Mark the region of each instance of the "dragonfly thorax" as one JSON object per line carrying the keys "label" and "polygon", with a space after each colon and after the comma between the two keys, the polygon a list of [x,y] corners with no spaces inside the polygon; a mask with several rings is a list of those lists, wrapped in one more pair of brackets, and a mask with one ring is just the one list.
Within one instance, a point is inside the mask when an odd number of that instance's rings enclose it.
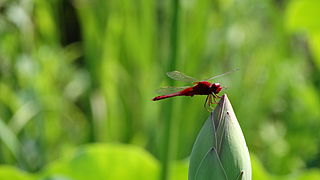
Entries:
{"label": "dragonfly thorax", "polygon": [[222,89],[221,85],[218,83],[213,83],[210,88],[211,92],[215,93],[213,94],[218,94]]}

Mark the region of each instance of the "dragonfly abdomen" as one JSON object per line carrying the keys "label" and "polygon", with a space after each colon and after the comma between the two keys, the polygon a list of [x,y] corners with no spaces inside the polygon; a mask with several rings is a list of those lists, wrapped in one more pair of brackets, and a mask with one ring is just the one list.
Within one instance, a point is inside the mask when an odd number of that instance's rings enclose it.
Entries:
{"label": "dragonfly abdomen", "polygon": [[158,96],[152,99],[154,101],[158,101],[159,100],[168,98],[176,96],[181,96],[181,93],[179,92],[175,92],[177,93],[174,93],[166,95]]}

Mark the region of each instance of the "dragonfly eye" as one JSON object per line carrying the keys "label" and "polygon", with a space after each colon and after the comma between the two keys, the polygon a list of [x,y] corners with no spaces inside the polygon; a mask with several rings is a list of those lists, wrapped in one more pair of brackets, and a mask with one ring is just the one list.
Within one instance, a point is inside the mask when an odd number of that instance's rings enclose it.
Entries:
{"label": "dragonfly eye", "polygon": [[215,94],[218,94],[222,89],[221,85],[218,83],[213,83],[211,87],[211,91]]}

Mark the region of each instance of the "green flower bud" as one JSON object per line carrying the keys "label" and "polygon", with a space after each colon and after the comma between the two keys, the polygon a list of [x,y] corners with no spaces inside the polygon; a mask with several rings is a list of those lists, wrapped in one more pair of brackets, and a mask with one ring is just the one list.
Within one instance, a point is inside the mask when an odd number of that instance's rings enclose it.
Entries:
{"label": "green flower bud", "polygon": [[194,144],[190,159],[189,172],[189,180],[241,180],[251,180],[252,173],[249,152],[242,132],[229,100],[224,94],[215,109],[205,123],[201,129]]}

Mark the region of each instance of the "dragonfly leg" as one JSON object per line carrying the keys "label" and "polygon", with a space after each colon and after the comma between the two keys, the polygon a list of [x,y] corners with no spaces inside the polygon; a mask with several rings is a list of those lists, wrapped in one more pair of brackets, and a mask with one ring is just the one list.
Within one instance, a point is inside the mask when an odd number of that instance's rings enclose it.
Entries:
{"label": "dragonfly leg", "polygon": [[214,102],[211,104],[218,104],[216,100],[216,98],[214,98]]}
{"label": "dragonfly leg", "polygon": [[[212,107],[212,104],[217,104],[215,100],[216,97],[212,94],[210,94],[210,102],[208,104],[209,109],[210,107],[210,111],[213,111],[214,109],[214,107]],[[212,98],[213,100],[215,102],[212,102]]]}
{"label": "dragonfly leg", "polygon": [[210,105],[215,104],[212,100],[212,98],[215,102],[215,97],[212,95],[210,95],[210,100],[208,104],[208,106],[212,109],[214,108]]}
{"label": "dragonfly leg", "polygon": [[207,111],[210,112],[212,111],[212,109],[210,105],[211,98],[211,94],[209,94],[206,99],[204,106]]}
{"label": "dragonfly leg", "polygon": [[218,104],[218,101],[217,103],[216,98],[219,98],[214,94],[209,94],[206,98],[204,105],[204,108],[209,112],[213,111],[214,109],[215,108],[211,106],[214,104]]}
{"label": "dragonfly leg", "polygon": [[211,104],[218,104],[218,101],[217,103],[216,98],[218,98],[216,94],[212,94],[214,102]]}
{"label": "dragonfly leg", "polygon": [[206,107],[208,100],[209,96],[209,94],[206,98],[204,105],[205,110],[206,108]]}

